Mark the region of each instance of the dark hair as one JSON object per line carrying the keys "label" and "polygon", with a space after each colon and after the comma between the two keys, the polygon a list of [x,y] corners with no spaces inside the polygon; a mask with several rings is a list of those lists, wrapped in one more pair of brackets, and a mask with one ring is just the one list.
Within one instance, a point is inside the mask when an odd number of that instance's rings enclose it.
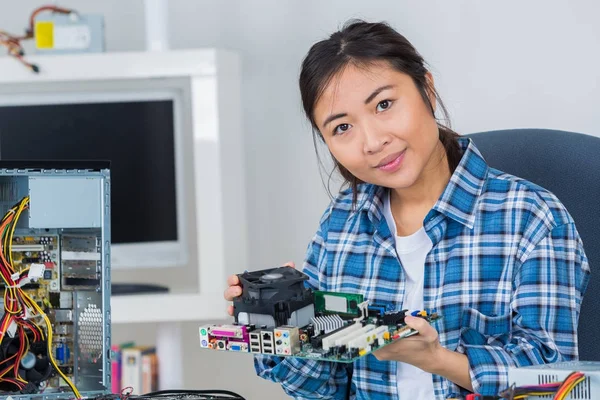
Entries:
{"label": "dark hair", "polygon": [[[317,102],[332,79],[347,66],[351,64],[361,67],[366,67],[376,62],[386,61],[396,70],[410,76],[434,116],[434,109],[427,92],[434,94],[444,117],[445,125],[436,118],[440,134],[440,140],[445,148],[451,173],[455,170],[461,158],[462,153],[457,139],[459,135],[451,130],[447,110],[434,87],[429,84],[426,75],[428,71],[424,59],[406,38],[385,23],[369,23],[359,20],[351,20],[339,31],[334,33],[328,38],[313,45],[304,59],[299,79],[299,83],[304,110],[313,127],[313,138],[318,158],[317,137],[324,142],[323,136],[316,124],[314,117],[314,109]],[[355,177],[334,158],[335,165],[346,182],[353,190],[354,205],[356,205],[357,185],[363,182]]]}

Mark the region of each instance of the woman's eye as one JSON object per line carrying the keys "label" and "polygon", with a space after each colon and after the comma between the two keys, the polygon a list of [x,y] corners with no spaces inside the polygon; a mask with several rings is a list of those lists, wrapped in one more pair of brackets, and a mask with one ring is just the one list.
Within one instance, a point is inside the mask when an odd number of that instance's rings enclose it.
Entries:
{"label": "woman's eye", "polygon": [[334,134],[340,134],[345,132],[349,129],[350,129],[351,124],[341,124],[337,126],[334,131]]}
{"label": "woman's eye", "polygon": [[382,100],[384,101],[380,101],[377,105],[377,111],[379,112],[384,111],[390,107],[391,107],[392,103],[392,101],[390,100]]}

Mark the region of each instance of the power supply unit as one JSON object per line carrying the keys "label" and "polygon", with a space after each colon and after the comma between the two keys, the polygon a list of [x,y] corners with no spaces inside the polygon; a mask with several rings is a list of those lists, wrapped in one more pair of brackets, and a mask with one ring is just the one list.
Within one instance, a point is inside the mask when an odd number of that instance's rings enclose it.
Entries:
{"label": "power supply unit", "polygon": [[74,12],[70,14],[43,13],[36,17],[34,33],[35,43],[34,52],[40,54],[49,54],[92,53],[104,52],[105,48],[104,25],[104,19],[102,15],[88,14],[90,15],[81,15]]}
{"label": "power supply unit", "polygon": [[[508,374],[509,382],[517,387],[522,386],[535,385],[539,385],[562,381],[571,373],[575,371],[581,372],[585,374],[585,380],[576,386],[572,391],[565,399],[570,400],[593,400],[600,399],[600,362],[586,361],[575,361],[573,362],[563,362],[530,366],[518,368],[510,368]],[[528,396],[527,400],[549,399],[552,397],[547,395],[545,396]]]}

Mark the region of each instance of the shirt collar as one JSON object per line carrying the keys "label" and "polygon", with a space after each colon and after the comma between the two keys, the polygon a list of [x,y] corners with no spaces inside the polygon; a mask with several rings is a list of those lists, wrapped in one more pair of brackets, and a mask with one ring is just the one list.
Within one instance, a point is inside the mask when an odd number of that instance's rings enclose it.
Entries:
{"label": "shirt collar", "polygon": [[463,151],[463,155],[458,165],[444,191],[434,206],[433,209],[443,214],[472,229],[476,218],[476,205],[485,185],[488,174],[489,168],[487,164],[471,139],[465,138],[459,138],[458,141],[460,146]]}
{"label": "shirt collar", "polygon": [[[472,229],[476,218],[476,204],[485,184],[489,169],[487,164],[471,139],[462,137],[458,139],[463,155],[449,182],[432,209]],[[369,184],[362,184],[358,191],[356,212],[366,211],[371,222],[378,225],[383,217],[383,206],[388,188]]]}

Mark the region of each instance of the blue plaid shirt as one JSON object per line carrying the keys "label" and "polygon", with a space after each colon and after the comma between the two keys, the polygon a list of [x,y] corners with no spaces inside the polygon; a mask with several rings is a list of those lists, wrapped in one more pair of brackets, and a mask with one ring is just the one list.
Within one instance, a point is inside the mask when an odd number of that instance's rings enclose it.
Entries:
{"label": "blue plaid shirt", "polygon": [[[424,307],[438,311],[443,317],[434,323],[442,346],[467,355],[474,391],[484,395],[494,395],[509,386],[507,375],[508,367],[571,360],[578,358],[577,326],[581,302],[589,277],[589,265],[573,220],[559,200],[551,193],[529,182],[489,167],[471,140],[459,138],[464,155],[443,193],[422,223],[434,246],[425,260],[424,285]],[[357,208],[352,210],[352,191],[342,192],[331,204],[323,216],[318,231],[309,245],[303,271],[311,278],[306,283],[313,289],[363,294],[370,302],[386,304],[397,311],[403,309],[405,274],[395,250],[395,241],[382,212],[387,188],[362,183],[359,187]],[[267,356],[255,356],[255,367],[259,376],[280,383],[286,393],[297,398],[324,399],[344,399],[348,388],[348,376],[343,364]],[[354,362],[351,395],[358,399],[409,399],[412,394],[398,392],[396,380],[397,362],[379,361],[371,354]],[[432,375],[436,400],[468,393],[441,376]]]}

